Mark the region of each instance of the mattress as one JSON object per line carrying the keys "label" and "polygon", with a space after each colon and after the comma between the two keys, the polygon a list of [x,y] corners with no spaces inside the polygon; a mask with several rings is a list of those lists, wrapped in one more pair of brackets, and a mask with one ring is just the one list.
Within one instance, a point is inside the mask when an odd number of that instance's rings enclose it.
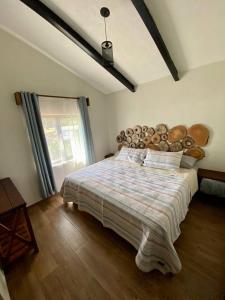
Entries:
{"label": "mattress", "polygon": [[173,244],[180,234],[180,224],[184,219],[187,213],[189,204],[193,195],[198,190],[197,175],[196,170],[192,169],[164,170],[156,169],[140,166],[130,162],[119,161],[114,158],[109,158],[80,170],[73,173],[65,178],[61,191],[63,197],[65,202],[73,202],[77,204],[79,209],[88,212],[100,221],[105,227],[109,227],[133,245],[138,250],[135,260],[137,267],[146,273],[156,268],[163,273],[171,272],[176,273],[181,270],[181,263],[174,247]]}

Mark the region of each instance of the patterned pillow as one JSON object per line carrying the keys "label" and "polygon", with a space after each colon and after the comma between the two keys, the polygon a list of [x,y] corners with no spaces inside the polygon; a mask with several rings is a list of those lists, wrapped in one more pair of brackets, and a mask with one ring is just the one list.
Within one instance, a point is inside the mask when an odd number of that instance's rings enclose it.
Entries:
{"label": "patterned pillow", "polygon": [[180,164],[183,152],[182,151],[178,152],[171,152],[157,151],[148,149],[146,158],[145,158],[144,162],[144,166],[149,167],[163,169],[176,169],[180,167]]}
{"label": "patterned pillow", "polygon": [[119,153],[116,157],[115,159],[118,160],[122,160],[136,163],[141,165],[143,162],[146,156],[146,149],[140,149],[130,148],[122,147],[122,148]]}
{"label": "patterned pillow", "polygon": [[180,166],[182,168],[190,169],[193,168],[197,161],[197,159],[193,157],[186,155],[182,155]]}

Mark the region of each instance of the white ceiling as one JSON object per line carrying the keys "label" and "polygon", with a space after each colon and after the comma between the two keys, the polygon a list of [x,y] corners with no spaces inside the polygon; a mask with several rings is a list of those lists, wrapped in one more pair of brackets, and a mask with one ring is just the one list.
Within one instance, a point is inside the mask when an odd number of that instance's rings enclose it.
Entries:
{"label": "white ceiling", "polygon": [[[41,0],[74,28],[100,52],[100,45],[104,38],[104,23],[99,11],[102,6],[110,7],[111,15],[107,20],[108,36],[113,41],[115,66],[120,71],[132,82],[136,85],[163,77],[170,74],[160,54],[141,19],[130,0]],[[225,0],[147,0],[145,1],[151,12],[169,50],[180,74],[196,67],[225,59]],[[110,93],[126,88],[111,75],[61,33],[50,24],[18,0],[0,0],[0,24],[27,42],[45,53],[104,93]]]}

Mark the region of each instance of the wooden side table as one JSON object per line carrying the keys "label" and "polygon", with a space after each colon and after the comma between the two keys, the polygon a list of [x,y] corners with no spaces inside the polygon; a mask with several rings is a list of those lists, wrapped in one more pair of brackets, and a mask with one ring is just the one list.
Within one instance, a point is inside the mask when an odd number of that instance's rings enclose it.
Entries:
{"label": "wooden side table", "polygon": [[104,157],[105,159],[110,157],[114,156],[114,153],[108,153],[110,154],[106,154]]}
{"label": "wooden side table", "polygon": [[200,183],[203,178],[211,179],[223,182],[225,182],[225,172],[216,171],[212,170],[204,169],[199,168],[197,173],[199,182]]}
{"label": "wooden side table", "polygon": [[38,252],[38,248],[33,231],[29,217],[27,212],[26,203],[18,191],[13,183],[10,178],[0,179],[0,260],[1,266],[5,269],[9,264],[22,255],[31,250]]}

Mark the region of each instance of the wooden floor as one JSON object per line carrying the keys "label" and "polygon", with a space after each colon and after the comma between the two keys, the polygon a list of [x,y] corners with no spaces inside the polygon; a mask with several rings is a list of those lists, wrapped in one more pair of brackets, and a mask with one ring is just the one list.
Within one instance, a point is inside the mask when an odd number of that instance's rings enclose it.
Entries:
{"label": "wooden floor", "polygon": [[61,198],[55,197],[31,207],[29,211],[40,250],[38,254],[24,258],[16,262],[6,275],[11,296],[13,300],[72,299],[93,300],[112,299],[116,300],[131,299],[159,299],[184,300],[188,299],[201,300],[211,300],[224,299],[225,291],[225,206],[221,204],[224,200],[217,201],[213,199],[208,200],[200,197],[192,201],[188,215],[181,226],[182,234],[175,245],[183,266],[182,271],[176,275],[163,275],[157,271],[142,273],[135,265],[136,250],[125,241],[110,230],[104,228],[99,222],[89,215],[79,211],[72,205],[64,205]]}

